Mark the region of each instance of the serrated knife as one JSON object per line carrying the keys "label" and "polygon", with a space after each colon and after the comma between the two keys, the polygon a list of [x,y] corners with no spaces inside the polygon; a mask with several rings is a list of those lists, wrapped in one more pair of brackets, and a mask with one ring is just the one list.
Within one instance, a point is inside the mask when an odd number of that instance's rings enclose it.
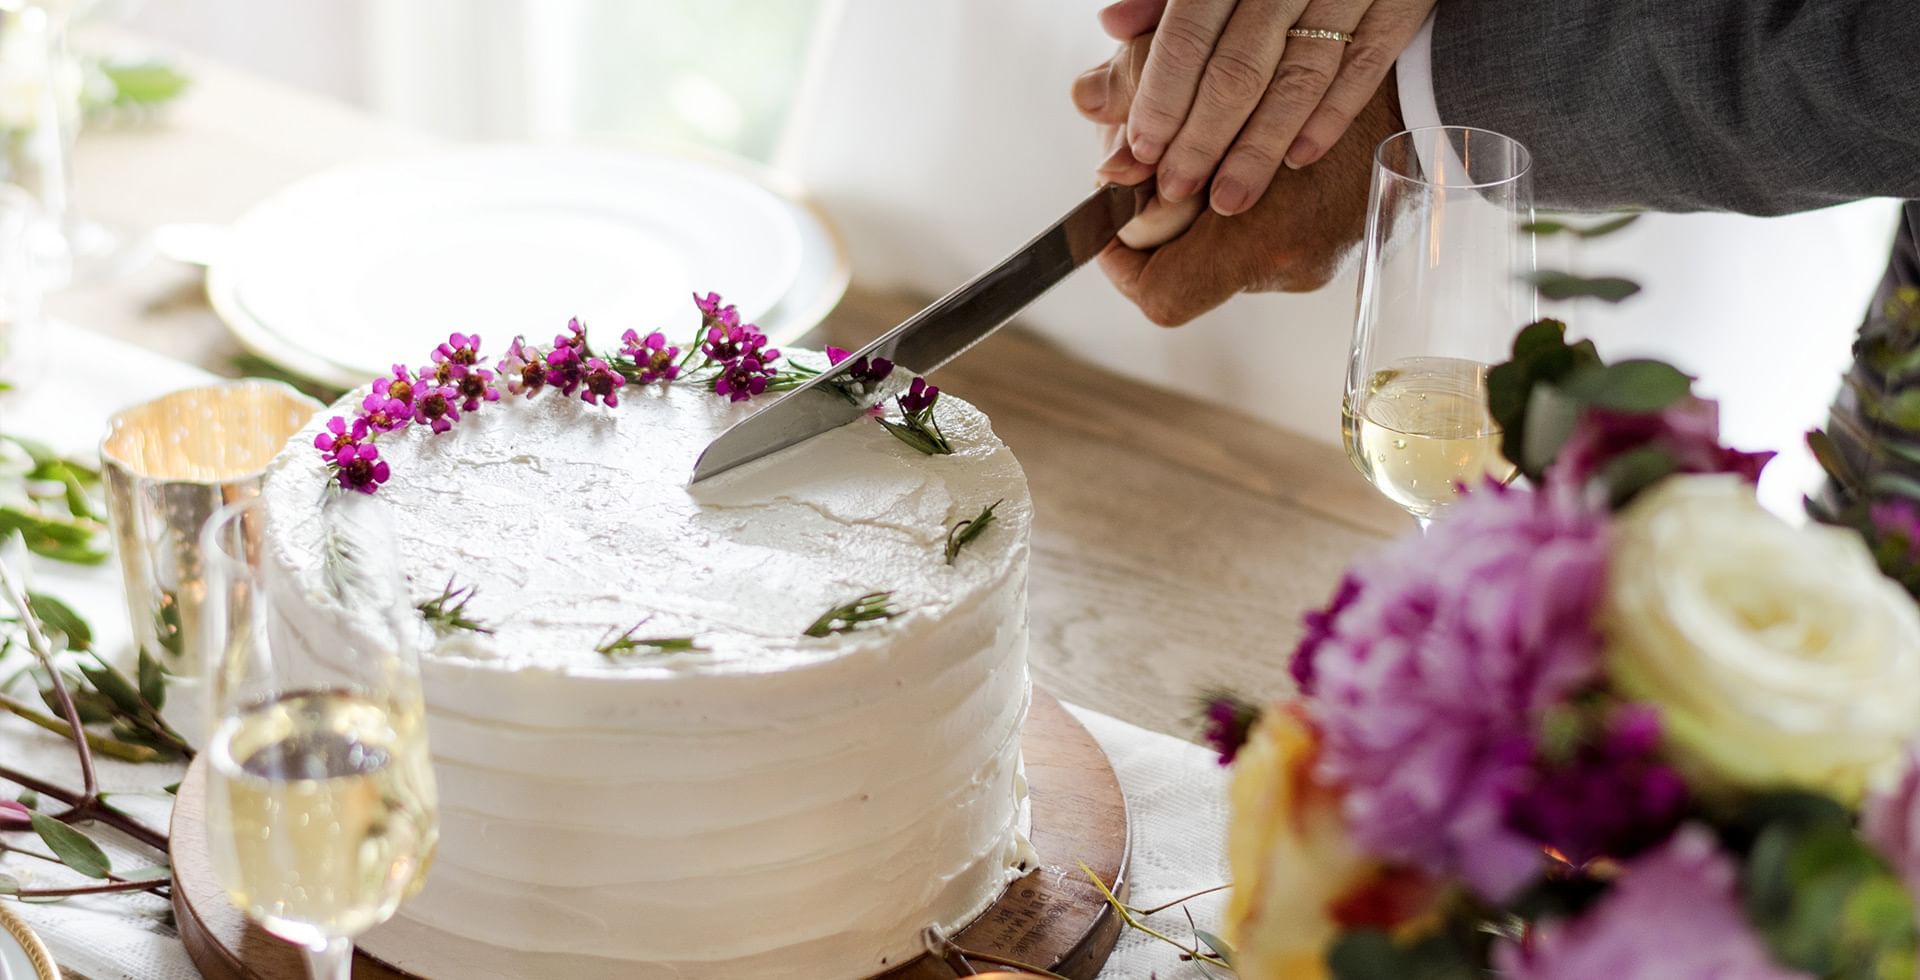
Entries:
{"label": "serrated knife", "polygon": [[790,447],[858,419],[903,385],[893,382],[861,397],[849,397],[841,380],[862,358],[885,358],[896,364],[894,379],[933,373],[996,331],[1009,320],[1103,250],[1152,195],[1151,188],[1107,184],[1013,254],[919,312],[841,362],[734,425],[708,445],[696,462],[690,485]]}

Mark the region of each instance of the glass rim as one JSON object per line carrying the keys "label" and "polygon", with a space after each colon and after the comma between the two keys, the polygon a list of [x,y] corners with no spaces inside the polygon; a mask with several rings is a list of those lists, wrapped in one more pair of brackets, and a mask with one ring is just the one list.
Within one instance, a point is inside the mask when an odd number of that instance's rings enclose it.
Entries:
{"label": "glass rim", "polygon": [[[1510,184],[1530,175],[1533,162],[1531,152],[1524,143],[1503,133],[1481,127],[1458,125],[1441,125],[1408,128],[1393,133],[1381,140],[1374,151],[1373,164],[1376,171],[1407,183],[1450,190],[1467,190],[1492,188]],[[1514,172],[1500,179],[1474,182],[1444,182],[1410,175],[1388,165],[1385,159],[1385,152],[1388,146],[1398,140],[1445,132],[1473,133],[1495,138],[1508,144],[1518,150],[1519,166]],[[1417,147],[1414,156],[1420,158]]]}

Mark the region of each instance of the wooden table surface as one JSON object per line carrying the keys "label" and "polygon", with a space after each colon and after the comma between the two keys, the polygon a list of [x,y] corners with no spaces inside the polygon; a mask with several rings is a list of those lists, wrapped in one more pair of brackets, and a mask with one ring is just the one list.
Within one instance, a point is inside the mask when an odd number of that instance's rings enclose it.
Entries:
{"label": "wooden table surface", "polygon": [[[1164,732],[1193,737],[1192,697],[1203,685],[1226,684],[1254,696],[1287,691],[1285,664],[1304,610],[1324,601],[1348,561],[1409,521],[1366,485],[1339,450],[1182,395],[1141,385],[1075,360],[1031,334],[1011,328],[940,374],[938,383],[982,407],[1027,469],[1037,512],[1031,580],[1032,662],[1036,681],[1058,696]],[[200,60],[183,58],[196,84],[160,123],[84,134],[76,154],[75,198],[85,213],[114,225],[145,230],[169,222],[230,222],[262,197],[299,177],[350,161],[376,159],[430,143],[352,108]],[[229,375],[237,347],[204,301],[200,270],[158,258],[117,282],[75,287],[49,299],[50,312],[70,321]],[[826,335],[851,347],[892,325],[926,298],[862,292],[856,268],[854,290],[826,324]]]}

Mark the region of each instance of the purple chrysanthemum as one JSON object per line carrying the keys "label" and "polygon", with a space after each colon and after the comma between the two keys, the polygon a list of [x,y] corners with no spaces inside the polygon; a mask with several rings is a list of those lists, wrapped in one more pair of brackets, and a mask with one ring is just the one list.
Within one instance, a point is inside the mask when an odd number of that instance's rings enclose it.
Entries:
{"label": "purple chrysanthemum", "polygon": [[768,339],[753,324],[709,327],[707,337],[700,350],[709,360],[725,365],[746,357],[752,357],[763,364],[767,363],[777,356],[777,352],[772,352],[772,357],[762,350]]}
{"label": "purple chrysanthemum", "polygon": [[1343,806],[1357,843],[1383,858],[1406,861],[1442,876],[1461,875],[1488,899],[1503,900],[1538,871],[1539,845],[1505,825],[1505,802],[1523,787],[1536,753],[1536,732],[1544,714],[1597,676],[1601,639],[1594,622],[1606,580],[1605,515],[1570,494],[1489,486],[1463,495],[1425,534],[1412,533],[1353,569],[1357,592],[1326,624],[1327,634],[1309,655],[1313,713],[1325,736],[1321,775],[1348,789]]}
{"label": "purple chrysanthemum", "polygon": [[1258,708],[1231,695],[1222,693],[1209,696],[1204,704],[1204,722],[1201,735],[1203,742],[1217,753],[1219,766],[1228,766],[1233,764],[1241,747],[1246,743],[1251,728],[1261,715]]}
{"label": "purple chrysanthemum", "polygon": [[1580,867],[1598,857],[1628,859],[1665,840],[1683,816],[1688,791],[1681,775],[1658,759],[1661,730],[1658,712],[1645,705],[1627,705],[1615,710],[1597,737],[1574,749],[1570,757],[1557,762],[1541,761],[1526,787],[1509,800],[1506,817],[1507,826],[1559,852],[1569,863]]}
{"label": "purple chrysanthemum", "polygon": [[680,368],[677,362],[680,354],[679,348],[670,345],[662,332],[656,330],[642,337],[630,328],[623,336],[622,355],[634,362],[637,366],[639,384],[649,384],[659,381],[671,382],[679,378]]}
{"label": "purple chrysanthemum", "polygon": [[897,398],[903,412],[908,415],[919,415],[932,409],[940,395],[940,389],[927,383],[924,378],[916,377],[911,384],[909,390]]}
{"label": "purple chrysanthemum", "polygon": [[1738,890],[1738,868],[1730,857],[1719,851],[1712,832],[1692,824],[1677,831],[1664,846],[1627,865],[1610,892],[1578,919],[1539,924],[1520,943],[1502,942],[1494,950],[1494,962],[1500,976],[1508,980],[1571,980],[1575,978],[1607,978],[1611,980],[1669,980],[1673,978],[1720,978],[1744,980],[1810,980],[1806,974],[1779,965],[1745,918]]}
{"label": "purple chrysanthemum", "polygon": [[1304,632],[1289,660],[1289,671],[1302,694],[1312,695],[1314,687],[1314,659],[1320,647],[1333,637],[1332,623],[1359,595],[1359,582],[1350,572],[1342,577],[1334,596],[1325,608],[1308,612],[1304,618]]}
{"label": "purple chrysanthemum", "polygon": [[372,392],[383,397],[401,402],[410,409],[413,401],[416,379],[405,365],[396,363],[392,365],[392,376],[379,378],[373,382]]}
{"label": "purple chrysanthemum", "polygon": [[581,385],[581,398],[589,404],[601,403],[610,408],[618,405],[618,389],[625,384],[625,379],[604,360],[596,357],[587,359],[585,372]]}
{"label": "purple chrysanthemum", "polygon": [[547,369],[545,379],[546,384],[555,388],[564,395],[572,395],[584,380],[587,368],[585,361],[577,348],[570,346],[560,346],[546,355]]}
{"label": "purple chrysanthemum", "polygon": [[364,419],[356,418],[349,424],[348,420],[341,416],[334,416],[326,423],[323,431],[316,436],[314,444],[329,461],[342,450],[352,446],[356,446],[365,441],[369,435],[370,427]]}
{"label": "purple chrysanthemum", "polygon": [[547,371],[545,354],[536,348],[524,343],[523,338],[517,337],[512,341],[506,356],[496,364],[497,379],[505,388],[508,394],[532,397],[546,384]]}
{"label": "purple chrysanthemum", "polygon": [[[849,381],[864,385],[878,384],[889,377],[894,367],[894,363],[885,358],[870,358],[862,356],[851,365],[844,377]],[[837,366],[851,356],[850,352],[837,347],[830,346],[825,349],[831,366]]]}
{"label": "purple chrysanthemum", "polygon": [[362,398],[358,417],[363,420],[372,432],[389,432],[404,428],[412,422],[413,414],[411,406],[396,398],[386,397],[374,390]]}
{"label": "purple chrysanthemum", "polygon": [[477,366],[457,365],[454,370],[453,388],[460,394],[462,410],[469,412],[477,411],[483,402],[493,402],[499,400],[500,394],[494,384],[494,374],[492,370]]}
{"label": "purple chrysanthemum", "polygon": [[417,390],[414,405],[414,418],[417,423],[429,426],[434,433],[444,433],[459,419],[459,391],[451,386],[422,386]]}
{"label": "purple chrysanthemum", "polygon": [[704,297],[694,293],[694,300],[702,315],[703,326],[708,328],[719,327],[731,328],[739,324],[738,310],[732,305],[726,304],[719,294],[710,291]]}
{"label": "purple chrysanthemum", "polygon": [[1720,445],[1717,402],[1688,396],[1655,413],[1631,413],[1591,407],[1584,410],[1547,473],[1548,482],[1578,486],[1601,474],[1607,464],[1626,453],[1643,448],[1656,448],[1671,456],[1677,472],[1695,474],[1732,472],[1754,483],[1774,452],[1743,452]]}
{"label": "purple chrysanthemum", "polygon": [[747,355],[726,364],[714,382],[714,391],[736,402],[747,400],[764,392],[775,370],[771,365],[763,364],[756,356]]}
{"label": "purple chrysanthemum", "polygon": [[335,462],[338,481],[342,487],[367,494],[373,494],[380,485],[386,482],[390,475],[389,465],[379,458],[378,449],[372,445],[346,446],[336,455]]}

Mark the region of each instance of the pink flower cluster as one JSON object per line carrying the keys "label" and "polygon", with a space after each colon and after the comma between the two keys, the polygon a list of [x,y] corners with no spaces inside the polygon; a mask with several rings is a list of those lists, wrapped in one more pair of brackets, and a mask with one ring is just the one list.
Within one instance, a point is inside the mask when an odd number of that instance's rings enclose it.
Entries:
{"label": "pink flower cluster", "polygon": [[601,356],[590,347],[583,324],[575,317],[544,351],[516,336],[504,356],[490,367],[483,365],[480,336],[454,332],[430,354],[430,364],[413,370],[395,363],[389,376],[376,379],[352,416],[333,416],[314,442],[341,487],[371,495],[391,477],[390,467],[373,443],[377,437],[419,425],[436,434],[449,432],[463,417],[506,395],[530,398],[549,388],[597,406],[617,407],[625,385],[669,384],[680,379],[693,354],[705,355],[698,369],[713,368],[713,391],[735,402],[763,393],[776,375],[780,352],[767,346],[767,337],[755,325],[742,323],[737,310],[712,292],[694,298],[702,318],[699,335],[686,356],[658,330],[644,335],[627,329],[616,354]]}

